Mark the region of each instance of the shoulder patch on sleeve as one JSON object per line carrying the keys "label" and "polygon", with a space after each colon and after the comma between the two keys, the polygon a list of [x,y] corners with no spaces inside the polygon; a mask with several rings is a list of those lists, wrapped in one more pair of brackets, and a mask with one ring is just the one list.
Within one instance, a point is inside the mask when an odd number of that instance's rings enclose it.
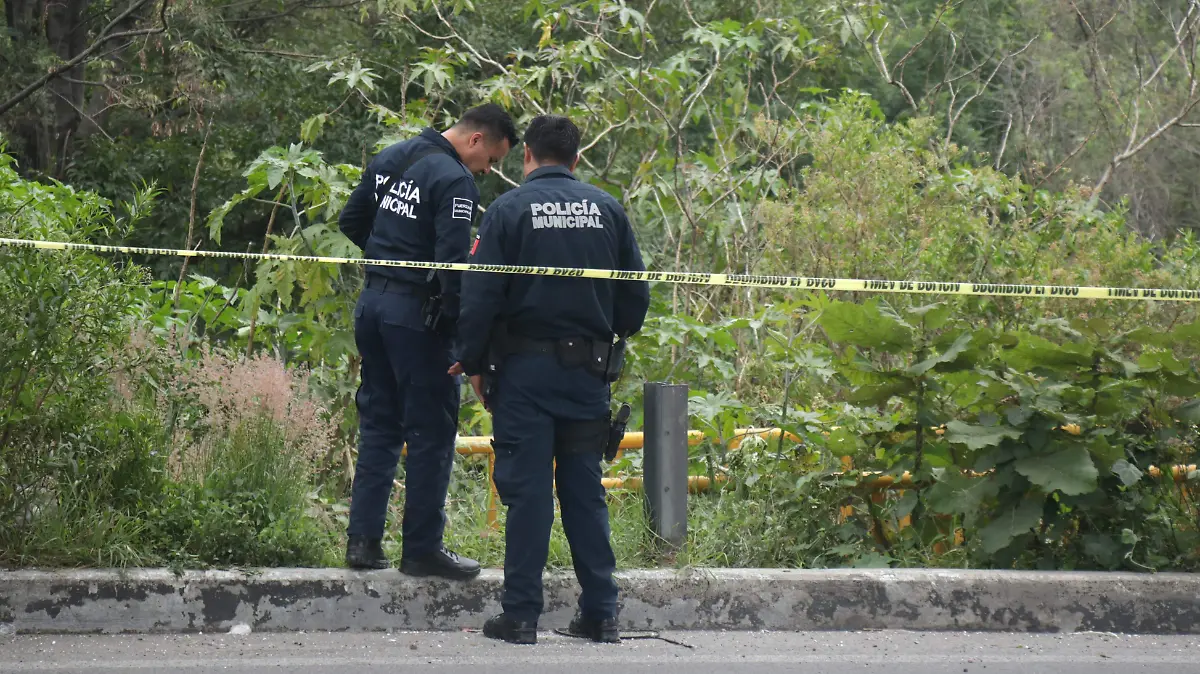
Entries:
{"label": "shoulder patch on sleeve", "polygon": [[454,197],[452,203],[452,210],[451,217],[455,219],[462,219],[471,220],[473,215],[474,203],[469,199],[458,197]]}

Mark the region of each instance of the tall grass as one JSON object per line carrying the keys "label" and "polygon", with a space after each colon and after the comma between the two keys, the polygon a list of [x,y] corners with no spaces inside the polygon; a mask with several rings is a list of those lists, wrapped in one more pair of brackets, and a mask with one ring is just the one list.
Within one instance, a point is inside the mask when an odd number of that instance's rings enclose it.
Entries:
{"label": "tall grass", "polygon": [[314,566],[332,562],[336,543],[331,521],[316,504],[314,478],[320,459],[327,453],[334,434],[324,410],[307,393],[307,375],[261,353],[247,359],[209,349],[188,369],[178,373],[172,381],[173,445],[167,453],[170,479],[160,504],[151,512],[151,530],[156,546],[173,565],[261,565]]}

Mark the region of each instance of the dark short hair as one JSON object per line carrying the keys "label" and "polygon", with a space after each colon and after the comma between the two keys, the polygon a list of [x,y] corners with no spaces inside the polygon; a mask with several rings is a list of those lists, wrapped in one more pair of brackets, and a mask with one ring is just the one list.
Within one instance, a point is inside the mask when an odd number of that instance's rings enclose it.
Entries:
{"label": "dark short hair", "polygon": [[535,159],[544,163],[555,163],[569,165],[577,156],[581,137],[581,133],[577,126],[567,117],[559,115],[539,115],[531,121],[525,133],[524,142]]}
{"label": "dark short hair", "polygon": [[500,106],[494,103],[486,103],[470,109],[462,116],[456,125],[482,132],[490,139],[496,141],[507,139],[510,148],[515,146],[519,141],[514,123],[509,113]]}

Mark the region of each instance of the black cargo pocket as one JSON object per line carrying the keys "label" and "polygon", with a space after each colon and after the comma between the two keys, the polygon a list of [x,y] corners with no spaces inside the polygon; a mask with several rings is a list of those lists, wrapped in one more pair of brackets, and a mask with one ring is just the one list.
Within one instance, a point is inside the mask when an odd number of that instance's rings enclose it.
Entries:
{"label": "black cargo pocket", "polygon": [[574,454],[603,454],[607,446],[608,440],[609,422],[607,418],[593,420],[556,420],[554,427],[554,453],[556,457]]}

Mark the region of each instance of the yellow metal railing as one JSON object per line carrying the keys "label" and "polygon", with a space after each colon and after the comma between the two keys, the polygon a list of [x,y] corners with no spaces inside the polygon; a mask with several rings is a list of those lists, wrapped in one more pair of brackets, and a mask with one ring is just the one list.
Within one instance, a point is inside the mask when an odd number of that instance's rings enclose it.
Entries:
{"label": "yellow metal railing", "polygon": [[[486,455],[488,464],[489,492],[487,507],[487,520],[490,525],[496,525],[498,510],[498,499],[493,478],[495,459],[490,436],[460,436],[456,442],[456,451],[462,455]],[[859,485],[876,493],[873,497],[877,500],[883,497],[882,492],[889,490],[919,489],[920,485],[915,484],[910,473],[905,472],[898,478],[877,473],[866,477]],[[747,438],[778,439],[782,433],[788,441],[799,443],[803,441],[794,434],[777,428],[747,428],[737,429],[725,445],[731,450],[739,448]],[[605,489],[624,489],[639,490],[642,485],[642,477],[608,477],[602,479]],[[640,432],[626,432],[617,454],[618,459],[628,450],[640,450],[644,448],[644,434]],[[688,477],[688,493],[698,493],[706,491],[712,487],[712,480],[707,476],[693,476]],[[1173,465],[1169,472],[1176,483],[1186,481],[1189,474],[1197,470],[1197,465]],[[688,445],[695,446],[705,441],[706,433],[691,429],[688,433]],[[1150,466],[1146,472],[1155,479],[1162,477],[1163,471],[1155,466]],[[843,466],[849,471],[852,467],[851,457],[842,457]],[[715,480],[718,484],[726,481],[726,477],[718,475]]]}
{"label": "yellow metal railing", "polygon": [[[456,442],[457,452],[462,455],[486,455],[488,464],[489,492],[487,507],[487,520],[490,525],[496,525],[498,509],[498,498],[493,479],[495,457],[491,444],[492,436],[459,436]],[[761,437],[766,439],[779,438],[782,431],[777,428],[747,428],[736,429],[733,436],[726,445],[731,449],[737,449],[748,437]],[[606,489],[640,489],[643,480],[639,477],[623,478],[610,476],[601,479]],[[619,446],[616,459],[620,459],[626,450],[639,450],[644,448],[644,432],[627,432]],[[710,486],[710,479],[706,476],[689,476],[689,493],[705,492]],[[702,431],[690,430],[688,434],[688,445],[695,446],[703,442],[706,436]],[[794,442],[801,442],[800,438],[791,433],[787,433],[786,438]],[[724,481],[719,476],[717,482]]]}

